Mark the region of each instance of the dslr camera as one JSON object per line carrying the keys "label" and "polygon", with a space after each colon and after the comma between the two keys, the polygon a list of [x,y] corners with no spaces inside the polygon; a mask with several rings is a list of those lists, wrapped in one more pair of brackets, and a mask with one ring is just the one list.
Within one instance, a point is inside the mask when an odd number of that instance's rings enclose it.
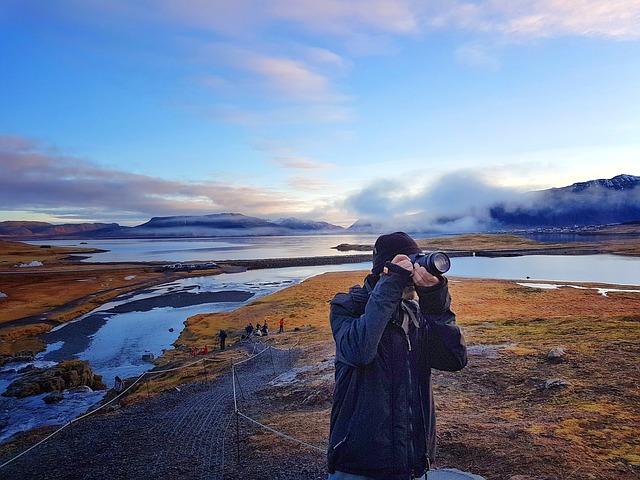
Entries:
{"label": "dslr camera", "polygon": [[443,252],[438,251],[426,254],[416,254],[408,255],[411,261],[425,268],[431,275],[440,276],[447,272],[450,269],[451,263],[449,256]]}

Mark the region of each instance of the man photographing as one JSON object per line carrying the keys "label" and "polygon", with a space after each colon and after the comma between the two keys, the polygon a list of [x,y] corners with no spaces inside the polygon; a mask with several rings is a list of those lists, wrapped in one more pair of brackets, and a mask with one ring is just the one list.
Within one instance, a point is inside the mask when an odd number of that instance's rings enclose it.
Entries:
{"label": "man photographing", "polygon": [[467,364],[466,344],[451,309],[447,278],[430,274],[424,267],[412,262],[408,255],[421,254],[422,250],[409,235],[401,231],[378,237],[374,247],[372,273],[367,276],[362,286],[352,286],[348,293],[338,293],[331,302],[330,322],[336,346],[335,382],[328,454],[329,480],[396,480],[423,479],[435,456],[435,409],[431,384],[431,368],[456,372]]}

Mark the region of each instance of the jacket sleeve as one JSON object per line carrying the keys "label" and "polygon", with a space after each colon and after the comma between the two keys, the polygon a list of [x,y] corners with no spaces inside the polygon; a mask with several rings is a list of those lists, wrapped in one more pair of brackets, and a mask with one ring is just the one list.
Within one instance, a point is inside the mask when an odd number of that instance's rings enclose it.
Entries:
{"label": "jacket sleeve", "polygon": [[402,297],[403,290],[410,278],[410,274],[395,270],[380,278],[369,297],[364,308],[364,313],[359,314],[354,301],[348,294],[338,294],[331,303],[331,311],[330,318],[332,331],[336,345],[336,360],[357,367],[366,365],[372,362],[377,352],[378,345],[388,322],[397,308]]}
{"label": "jacket sleeve", "polygon": [[441,283],[433,287],[423,288],[417,288],[421,313],[427,321],[429,329],[429,348],[430,364],[432,368],[449,371],[456,371],[465,367],[467,363],[467,354],[466,343],[459,326],[455,323],[456,317],[450,308],[451,299],[448,289],[448,280],[443,276]]}

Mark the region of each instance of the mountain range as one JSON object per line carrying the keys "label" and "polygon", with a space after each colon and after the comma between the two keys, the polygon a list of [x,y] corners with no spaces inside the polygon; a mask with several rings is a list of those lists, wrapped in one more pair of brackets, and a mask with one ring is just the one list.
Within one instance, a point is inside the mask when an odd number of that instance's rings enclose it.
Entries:
{"label": "mountain range", "polygon": [[237,213],[222,213],[199,216],[183,216],[155,217],[140,225],[132,227],[122,226],[116,223],[107,224],[101,223],[73,224],[56,225],[43,222],[30,222],[10,221],[0,222],[0,237],[15,239],[44,238],[50,239],[59,238],[154,238],[197,237],[281,235],[296,235],[318,233],[338,233],[344,231],[343,227],[324,222],[286,218],[273,221],[247,216]]}
{"label": "mountain range", "polygon": [[[397,227],[365,219],[359,220],[346,229],[329,223],[293,218],[285,218],[274,221],[247,216],[237,213],[221,213],[212,215],[155,217],[140,225],[132,227],[122,226],[116,223],[92,223],[56,225],[44,222],[20,221],[0,221],[0,238],[23,240],[33,239],[78,238],[156,238],[279,235],[329,234],[334,233],[382,233]],[[509,202],[497,202],[488,207],[481,220],[473,225],[482,225],[482,231],[575,227],[633,222],[640,221],[640,177],[631,175],[619,175],[610,179],[602,179],[576,183],[565,187],[529,192]],[[432,213],[429,222],[420,222],[421,218],[430,214],[426,212],[402,219],[405,225],[429,225],[429,230],[417,228],[405,229],[414,233],[435,231],[446,232],[449,227],[460,221],[460,217],[450,216],[433,218]]]}
{"label": "mountain range", "polygon": [[504,203],[493,206],[490,210],[492,220],[502,227],[513,228],[569,227],[621,223],[640,220],[640,177],[629,175],[619,175],[610,179],[602,179],[576,183],[569,186],[527,193],[514,203],[510,204]]}

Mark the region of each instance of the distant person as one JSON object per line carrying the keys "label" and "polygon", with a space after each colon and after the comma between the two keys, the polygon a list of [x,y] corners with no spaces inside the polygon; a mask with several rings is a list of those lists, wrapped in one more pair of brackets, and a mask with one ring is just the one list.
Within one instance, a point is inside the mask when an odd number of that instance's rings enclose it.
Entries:
{"label": "distant person", "polygon": [[246,338],[250,338],[253,333],[254,328],[252,324],[250,322],[245,328]]}
{"label": "distant person", "polygon": [[268,326],[266,320],[261,329],[263,335],[266,336],[268,335]]}
{"label": "distant person", "polygon": [[202,352],[202,355],[207,355],[209,352],[208,346],[206,344]]}
{"label": "distant person", "polygon": [[197,355],[198,357],[199,351],[199,350],[197,346],[193,346],[192,351],[192,356],[196,357]]}
{"label": "distant person", "polygon": [[263,335],[262,330],[262,328],[259,322],[256,325],[255,331],[255,335],[257,336],[261,336]]}
{"label": "distant person", "polygon": [[279,333],[283,333],[284,331],[284,318],[281,318],[279,322]]}
{"label": "distant person", "polygon": [[227,336],[227,335],[226,331],[221,329],[219,332],[218,336],[220,340],[220,350],[225,350],[225,344]]}
{"label": "distant person", "polygon": [[125,386],[124,381],[118,376],[116,376],[115,379],[114,387],[115,392],[120,393],[124,390]]}
{"label": "distant person", "polygon": [[330,304],[330,323],[336,346],[334,395],[330,423],[328,458],[329,480],[413,479],[424,480],[434,458],[436,437],[435,424],[435,408],[431,383],[431,369],[454,371],[462,369],[467,363],[466,343],[451,311],[447,279],[442,276],[433,276],[423,267],[411,261],[408,255],[422,253],[422,249],[406,233],[397,232],[379,237],[374,246],[372,272],[365,278],[363,286],[354,286],[346,293],[337,293]]}

